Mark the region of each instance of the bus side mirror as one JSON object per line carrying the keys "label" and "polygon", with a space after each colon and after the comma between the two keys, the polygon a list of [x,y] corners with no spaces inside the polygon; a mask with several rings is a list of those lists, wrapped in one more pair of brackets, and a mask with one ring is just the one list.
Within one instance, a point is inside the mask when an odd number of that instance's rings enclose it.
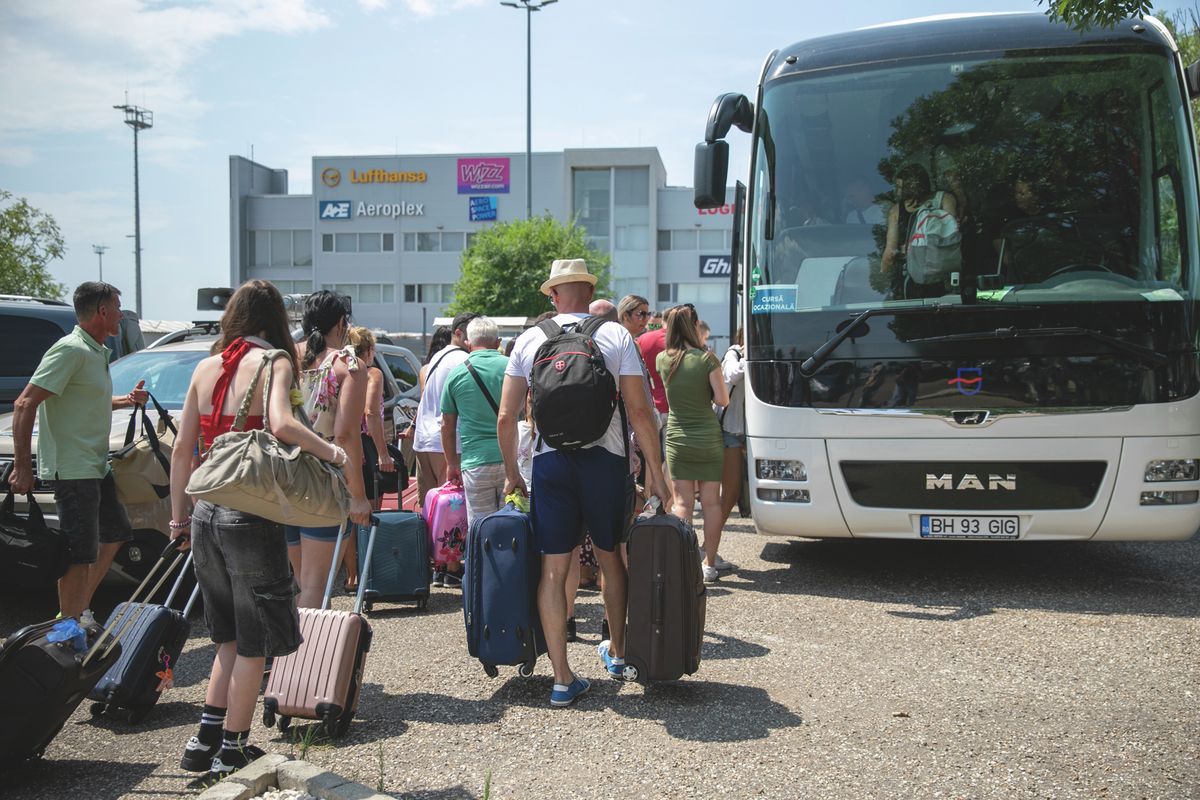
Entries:
{"label": "bus side mirror", "polygon": [[725,141],[697,143],[695,150],[694,175],[694,203],[697,209],[711,209],[725,205],[726,182],[728,170],[729,148]]}
{"label": "bus side mirror", "polygon": [[1197,99],[1200,95],[1200,60],[1191,64],[1185,68],[1185,81],[1190,99]]}

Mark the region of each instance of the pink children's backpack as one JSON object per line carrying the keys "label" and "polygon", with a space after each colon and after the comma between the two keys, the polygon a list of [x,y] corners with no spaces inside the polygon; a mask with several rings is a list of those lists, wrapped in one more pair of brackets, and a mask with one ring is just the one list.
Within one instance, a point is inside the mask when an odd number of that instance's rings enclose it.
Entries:
{"label": "pink children's backpack", "polygon": [[463,561],[467,531],[467,515],[464,492],[461,486],[447,483],[433,489],[427,493],[422,507],[431,539],[431,555],[436,571],[444,571],[448,563]]}

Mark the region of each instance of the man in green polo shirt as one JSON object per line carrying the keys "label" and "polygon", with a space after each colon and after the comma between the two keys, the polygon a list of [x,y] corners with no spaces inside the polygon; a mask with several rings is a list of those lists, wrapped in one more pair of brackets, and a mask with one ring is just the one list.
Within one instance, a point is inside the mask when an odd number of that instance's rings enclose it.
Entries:
{"label": "man in green polo shirt", "polygon": [[[473,520],[498,510],[503,500],[505,474],[502,456],[497,438],[497,415],[504,374],[508,359],[496,350],[499,343],[498,327],[494,321],[486,317],[476,317],[466,326],[470,353],[465,362],[455,367],[448,377],[441,398],[443,451],[446,455],[448,480],[463,484],[469,525]],[[461,455],[455,445],[456,435],[461,444]]]}
{"label": "man in green polo shirt", "polygon": [[14,466],[8,483],[17,494],[31,491],[34,481],[31,457],[31,439],[35,415],[38,423],[38,479],[52,483],[61,529],[70,547],[70,566],[58,585],[61,616],[79,619],[122,543],[132,537],[130,522],[118,500],[108,461],[112,410],[146,403],[148,396],[141,383],[125,397],[113,397],[109,369],[109,350],[101,342],[120,331],[121,315],[119,290],[107,283],[85,282],[76,289],[73,299],[78,325],[46,352],[32,378],[13,406]]}

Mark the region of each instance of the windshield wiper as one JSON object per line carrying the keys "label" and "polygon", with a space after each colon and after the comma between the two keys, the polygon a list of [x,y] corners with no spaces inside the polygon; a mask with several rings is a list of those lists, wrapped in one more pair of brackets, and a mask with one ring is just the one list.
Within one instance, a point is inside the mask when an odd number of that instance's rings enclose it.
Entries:
{"label": "windshield wiper", "polygon": [[983,311],[1039,310],[1040,306],[1033,304],[1004,303],[995,305],[973,304],[959,305],[907,306],[894,308],[880,307],[869,308],[855,316],[850,323],[820,346],[812,355],[802,363],[799,370],[802,377],[809,378],[828,360],[834,350],[848,338],[852,337],[860,324],[871,317],[887,315],[894,316],[908,316],[921,314],[966,313],[976,313]]}
{"label": "windshield wiper", "polygon": [[1077,327],[1047,327],[1026,329],[1009,327],[986,331],[952,334],[906,340],[905,344],[919,342],[923,343],[994,339],[1035,339],[1083,336],[1105,344],[1116,350],[1133,356],[1144,362],[1157,366],[1167,363],[1167,357],[1150,348],[1120,339],[1096,330]]}

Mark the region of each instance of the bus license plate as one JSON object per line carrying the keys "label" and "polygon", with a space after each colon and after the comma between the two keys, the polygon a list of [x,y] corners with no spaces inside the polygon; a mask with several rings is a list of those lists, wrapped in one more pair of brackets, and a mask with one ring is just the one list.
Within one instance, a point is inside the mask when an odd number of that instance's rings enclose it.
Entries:
{"label": "bus license plate", "polygon": [[925,538],[972,538],[995,539],[1019,539],[1019,516],[961,516],[939,515],[920,515],[920,537]]}

